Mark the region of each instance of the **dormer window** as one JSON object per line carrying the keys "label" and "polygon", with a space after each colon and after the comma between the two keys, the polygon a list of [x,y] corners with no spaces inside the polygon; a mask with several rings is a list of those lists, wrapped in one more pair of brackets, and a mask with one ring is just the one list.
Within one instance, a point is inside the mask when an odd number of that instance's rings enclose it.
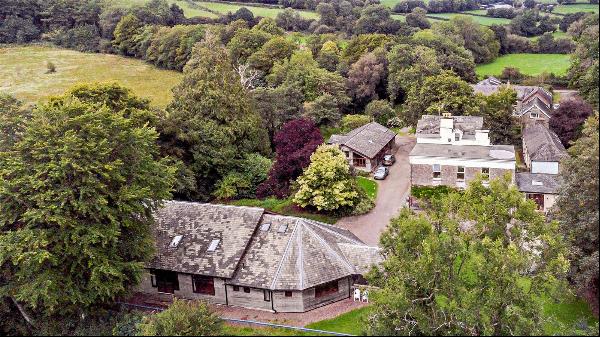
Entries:
{"label": "dormer window", "polygon": [[539,117],[539,113],[535,111],[533,112],[531,112],[530,117],[534,119],[540,118]]}

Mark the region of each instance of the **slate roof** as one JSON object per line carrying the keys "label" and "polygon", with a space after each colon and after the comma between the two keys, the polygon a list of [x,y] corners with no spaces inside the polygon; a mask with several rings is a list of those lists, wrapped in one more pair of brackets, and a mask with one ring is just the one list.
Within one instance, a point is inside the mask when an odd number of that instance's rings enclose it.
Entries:
{"label": "slate roof", "polygon": [[558,194],[559,189],[560,185],[559,180],[559,175],[549,174],[533,173],[525,172],[523,173],[517,173],[515,178],[519,191],[526,193]]}
{"label": "slate roof", "polygon": [[[242,207],[208,204],[173,201],[168,201],[155,213],[156,225],[153,230],[156,240],[156,257],[149,263],[148,268],[170,270],[185,273],[199,274],[227,278],[231,278],[262,216],[264,210],[260,208]],[[221,240],[215,252],[206,251],[212,240],[216,239]],[[168,247],[176,235],[184,235],[177,248]]]}
{"label": "slate roof", "polygon": [[516,113],[517,116],[522,116],[527,113],[532,109],[536,107],[549,118],[551,117],[551,112],[552,114],[551,108],[547,104],[537,97],[536,97],[530,101],[523,106],[521,110]]}
{"label": "slate roof", "polygon": [[[255,235],[241,264],[233,279],[228,283],[244,286],[276,290],[303,290],[320,284],[352,275],[365,273],[374,264],[379,263],[382,259],[378,248],[367,246],[349,231],[322,223],[306,219],[279,215],[265,214],[261,224],[270,224],[270,228],[266,231],[258,230]],[[278,229],[283,225],[288,227],[284,233]]]}
{"label": "slate roof", "polygon": [[489,161],[515,161],[515,153],[514,146],[510,145],[494,145],[490,146],[474,145],[455,145],[437,144],[417,143],[410,153],[410,157],[419,156],[427,157],[448,158],[471,159],[477,159]]}
{"label": "slate roof", "polygon": [[539,96],[535,95],[538,94],[545,98],[547,102],[543,102],[542,104],[552,104],[553,100],[552,94],[548,92],[548,91],[541,87],[533,87],[533,89],[524,96],[523,99],[524,102],[529,102],[530,99],[534,98],[539,100]]}
{"label": "slate roof", "polygon": [[[545,94],[550,95],[550,100],[552,99],[550,94],[542,88],[534,86],[530,86],[510,85],[510,89],[511,88],[516,91],[517,95],[517,100],[521,101],[525,100],[528,96],[536,90],[541,89]],[[476,94],[479,93],[487,96],[497,92],[506,84],[501,85],[479,84],[470,85]]]}
{"label": "slate roof", "polygon": [[489,77],[477,83],[476,85],[501,85],[502,83],[500,80],[492,76]]}
{"label": "slate roof", "polygon": [[559,161],[568,155],[558,136],[553,132],[540,123],[538,123],[527,126],[523,132],[522,139],[530,160],[534,161],[555,162]]}
{"label": "slate roof", "polygon": [[334,144],[343,145],[368,158],[374,158],[396,135],[393,131],[375,122],[371,122],[353,130],[344,135],[332,135],[328,142],[330,144]]}
{"label": "slate roof", "polygon": [[440,134],[440,120],[443,118],[453,118],[453,128],[463,130],[463,139],[475,138],[475,130],[483,130],[483,117],[473,116],[460,116],[444,117],[436,115],[423,115],[417,124],[416,133],[417,137],[432,138],[438,138]]}

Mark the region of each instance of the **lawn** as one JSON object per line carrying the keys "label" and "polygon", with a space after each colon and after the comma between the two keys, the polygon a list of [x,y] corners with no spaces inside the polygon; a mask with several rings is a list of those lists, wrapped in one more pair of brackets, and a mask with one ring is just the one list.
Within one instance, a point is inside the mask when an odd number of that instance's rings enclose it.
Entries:
{"label": "lawn", "polygon": [[[150,99],[153,105],[164,107],[171,101],[172,97],[171,89],[181,81],[183,75],[178,72],[159,69],[140,60],[113,55],[104,54],[84,53],[50,46],[38,45],[12,46],[0,47],[0,92],[7,92],[26,102],[34,102],[45,99],[51,96],[61,94],[77,83],[94,82],[117,82],[131,89],[136,95]],[[46,61],[54,63],[56,67],[56,73],[46,74]]]}
{"label": "lawn", "polygon": [[497,58],[491,63],[480,65],[476,67],[476,72],[478,76],[482,77],[486,75],[492,75],[496,76],[500,75],[505,67],[513,67],[517,68],[524,74],[533,76],[538,75],[544,72],[553,73],[558,76],[565,75],[570,65],[570,56],[566,54],[509,54]]}
{"label": "lawn", "polygon": [[589,4],[584,4],[564,5],[560,5],[555,8],[553,12],[556,13],[563,14],[567,14],[579,12],[588,12],[599,13],[599,5],[597,4],[591,4],[587,3]]}
{"label": "lawn", "polygon": [[[242,325],[225,324],[224,329],[224,335],[227,336],[319,336],[319,334],[312,333],[295,330],[291,329],[279,328],[255,327],[241,326]],[[322,336],[329,336],[331,335],[322,334]]]}
{"label": "lawn", "polygon": [[[504,25],[509,24],[511,20],[503,18],[484,17],[471,15],[467,15],[470,17],[476,22],[482,25],[488,26],[495,25]],[[458,15],[464,15],[466,14],[454,13],[437,13],[435,14],[427,14],[427,18],[440,18],[449,19]]]}
{"label": "lawn", "polygon": [[355,335],[364,335],[364,328],[366,324],[366,319],[371,308],[367,306],[347,312],[335,318],[312,323],[306,326],[306,328],[337,332]]}
{"label": "lawn", "polygon": [[[199,5],[222,14],[226,14],[230,12],[234,12],[242,7],[246,7],[248,9],[256,16],[268,17],[275,18],[279,12],[284,10],[280,8],[269,8],[265,7],[253,6],[250,4],[241,4],[218,2],[207,2],[203,1],[201,2],[195,2]],[[301,16],[308,19],[318,19],[318,13],[310,11],[298,10]]]}
{"label": "lawn", "polygon": [[364,189],[368,196],[373,200],[375,200],[377,195],[378,187],[377,183],[373,180],[365,177],[360,177],[360,176],[355,179],[357,179],[357,183],[360,187]]}
{"label": "lawn", "polygon": [[340,217],[338,216],[311,212],[302,209],[294,205],[292,201],[292,197],[285,199],[279,199],[272,197],[263,200],[257,199],[243,199],[230,201],[228,204],[239,206],[244,206],[264,208],[265,209],[278,214],[293,216],[306,218],[330,224],[334,224]]}

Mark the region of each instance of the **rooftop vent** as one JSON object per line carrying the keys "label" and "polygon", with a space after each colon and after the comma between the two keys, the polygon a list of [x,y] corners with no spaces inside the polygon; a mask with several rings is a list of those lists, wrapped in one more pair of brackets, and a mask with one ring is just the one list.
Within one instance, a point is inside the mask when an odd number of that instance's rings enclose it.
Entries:
{"label": "rooftop vent", "polygon": [[215,239],[213,240],[212,240],[207,250],[208,252],[212,252],[216,251],[217,248],[221,240],[219,239]]}
{"label": "rooftop vent", "polygon": [[280,225],[278,229],[278,233],[285,233],[287,230],[287,226],[288,228],[287,224],[283,224],[281,225]]}
{"label": "rooftop vent", "polygon": [[264,223],[260,226],[260,230],[263,231],[269,231],[269,230],[271,226],[271,224],[269,223]]}
{"label": "rooftop vent", "polygon": [[169,246],[171,248],[177,248],[179,244],[183,237],[183,235],[176,235],[172,240]]}

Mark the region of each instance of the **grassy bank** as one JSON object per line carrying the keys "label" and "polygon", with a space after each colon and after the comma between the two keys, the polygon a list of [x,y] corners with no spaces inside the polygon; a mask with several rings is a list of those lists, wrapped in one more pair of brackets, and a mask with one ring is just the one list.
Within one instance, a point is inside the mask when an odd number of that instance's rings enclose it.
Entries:
{"label": "grassy bank", "polygon": [[480,65],[476,67],[476,72],[478,76],[492,75],[496,76],[500,75],[505,67],[514,67],[519,69],[522,74],[533,76],[538,75],[545,72],[549,73],[553,73],[558,76],[565,75],[570,65],[570,56],[566,54],[509,54],[497,58],[491,63]]}
{"label": "grassy bank", "polygon": [[[153,105],[165,107],[172,99],[171,88],[178,84],[182,78],[182,74],[174,71],[162,70],[140,60],[113,55],[85,53],[43,45],[30,45],[28,46],[16,46],[0,47],[0,91],[15,95],[18,98],[27,102],[35,102],[46,99],[50,96],[61,94],[77,83],[96,82],[117,82],[131,89],[136,95],[150,99]],[[47,74],[47,61],[52,62],[56,67],[56,73]]]}

